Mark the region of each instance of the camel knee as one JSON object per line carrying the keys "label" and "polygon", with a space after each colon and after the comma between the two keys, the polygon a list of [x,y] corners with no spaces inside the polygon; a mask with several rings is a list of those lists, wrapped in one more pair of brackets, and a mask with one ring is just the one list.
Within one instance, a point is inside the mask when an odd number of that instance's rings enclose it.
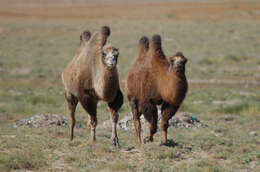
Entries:
{"label": "camel knee", "polygon": [[109,108],[112,109],[117,112],[121,107],[123,103],[123,95],[120,89],[119,89],[115,98],[113,101],[108,103]]}
{"label": "camel knee", "polygon": [[151,134],[155,134],[157,131],[157,125],[152,125],[152,127],[150,129]]}
{"label": "camel knee", "polygon": [[65,92],[65,97],[67,101],[69,109],[74,111],[78,103],[78,99],[73,95],[71,93]]}
{"label": "camel knee", "polygon": [[142,107],[142,113],[143,113],[146,120],[150,123],[157,123],[158,117],[157,110],[156,106],[149,102],[145,102],[144,104],[143,102],[141,109]]}
{"label": "camel knee", "polygon": [[161,124],[161,128],[163,131],[167,131],[167,130],[169,126],[168,122],[163,123]]}
{"label": "camel knee", "polygon": [[167,130],[169,126],[169,119],[170,119],[174,116],[177,111],[179,107],[180,106],[177,106],[171,105],[167,103],[163,103],[161,110],[162,112],[162,117],[161,128],[163,131],[167,131]]}
{"label": "camel knee", "polygon": [[91,127],[96,128],[97,124],[98,124],[97,119],[91,119],[90,122]]}
{"label": "camel knee", "polygon": [[112,122],[117,123],[119,118],[119,114],[116,112],[111,114],[111,118]]}

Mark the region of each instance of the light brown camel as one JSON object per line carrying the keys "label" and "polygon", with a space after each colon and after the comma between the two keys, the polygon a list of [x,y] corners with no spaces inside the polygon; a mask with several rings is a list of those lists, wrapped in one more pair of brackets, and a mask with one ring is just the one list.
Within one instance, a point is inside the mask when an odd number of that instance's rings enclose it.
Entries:
{"label": "light brown camel", "polygon": [[97,124],[97,103],[101,100],[107,102],[109,111],[110,111],[112,123],[112,133],[111,140],[113,145],[119,146],[119,142],[116,129],[119,115],[118,116],[118,111],[122,105],[123,101],[123,96],[120,89],[117,68],[117,61],[119,54],[119,50],[111,45],[106,45],[107,38],[110,34],[110,28],[104,25],[99,32],[94,33],[77,57],[74,57],[62,73],[62,79],[65,89],[65,96],[67,101],[72,121],[71,126],[70,139],[73,140],[73,132],[75,124],[75,113],[76,107],[79,101],[88,114],[88,122],[87,124],[90,138],[92,142],[96,141],[96,132],[95,132]]}

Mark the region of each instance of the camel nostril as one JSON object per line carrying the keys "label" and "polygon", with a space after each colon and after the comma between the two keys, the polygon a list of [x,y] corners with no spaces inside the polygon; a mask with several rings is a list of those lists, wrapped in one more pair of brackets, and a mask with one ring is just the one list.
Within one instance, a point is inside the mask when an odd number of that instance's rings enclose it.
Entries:
{"label": "camel nostril", "polygon": [[113,61],[115,65],[117,62],[117,58],[114,58]]}

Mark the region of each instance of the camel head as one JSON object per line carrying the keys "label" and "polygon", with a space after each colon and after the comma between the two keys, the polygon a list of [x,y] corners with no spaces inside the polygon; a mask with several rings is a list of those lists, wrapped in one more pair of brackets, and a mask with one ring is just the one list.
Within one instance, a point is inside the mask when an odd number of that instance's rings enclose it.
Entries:
{"label": "camel head", "polygon": [[187,58],[181,53],[183,52],[178,52],[173,56],[168,58],[171,68],[177,73],[182,74],[186,73],[185,72],[185,65],[187,61]]}
{"label": "camel head", "polygon": [[106,45],[103,47],[102,54],[102,58],[103,64],[105,64],[109,69],[110,67],[110,69],[115,67],[117,65],[117,61],[119,54],[119,49],[114,47],[115,46],[110,45]]}

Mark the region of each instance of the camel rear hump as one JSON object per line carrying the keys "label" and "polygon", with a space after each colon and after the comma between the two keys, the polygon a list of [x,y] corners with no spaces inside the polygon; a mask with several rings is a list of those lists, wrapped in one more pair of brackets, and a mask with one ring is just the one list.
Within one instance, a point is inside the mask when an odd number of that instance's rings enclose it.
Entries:
{"label": "camel rear hump", "polygon": [[161,36],[159,35],[153,35],[150,42],[149,50],[152,56],[155,57],[162,58],[166,58],[163,52],[162,47],[161,40]]}

